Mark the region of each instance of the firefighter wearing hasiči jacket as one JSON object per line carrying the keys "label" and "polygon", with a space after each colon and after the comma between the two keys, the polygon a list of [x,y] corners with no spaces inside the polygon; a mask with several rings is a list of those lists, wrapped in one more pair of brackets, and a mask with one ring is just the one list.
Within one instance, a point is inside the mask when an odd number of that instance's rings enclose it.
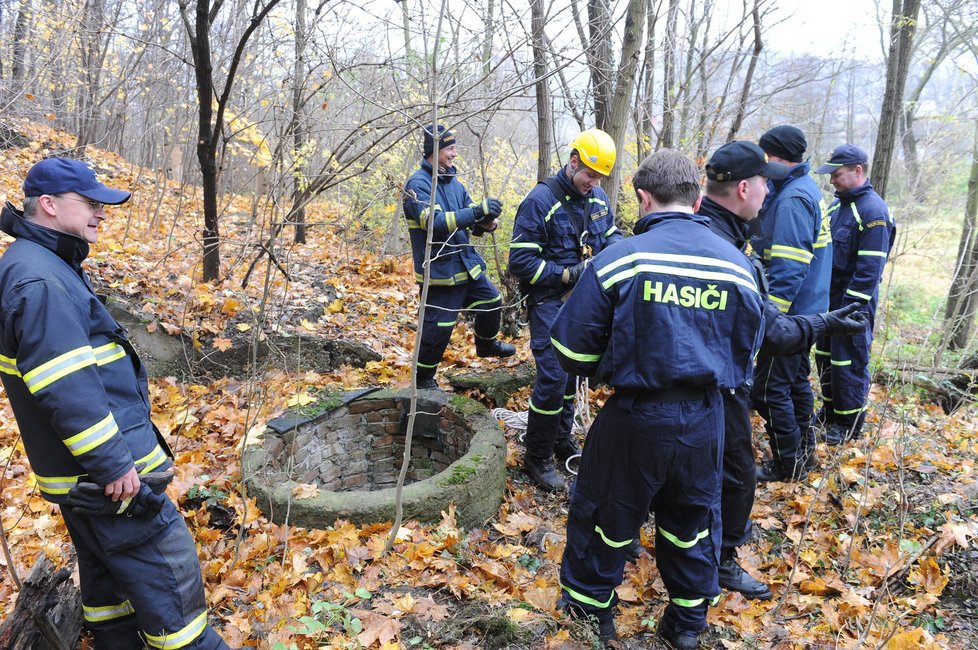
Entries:
{"label": "firefighter wearing hasi\u010di jacket", "polygon": [[651,509],[655,515],[657,564],[671,599],[659,623],[659,633],[676,648],[696,648],[698,634],[705,629],[707,608],[719,598],[718,567],[720,543],[719,506],[723,436],[723,409],[720,391],[740,387],[747,381],[762,338],[763,301],[751,264],[740,251],[710,231],[707,219],[694,214],[700,203],[699,173],[692,161],[676,151],[660,150],[642,162],[632,181],[644,215],[635,225],[636,236],[622,240],[594,258],[554,320],[551,339],[560,362],[572,374],[595,375],[616,389],[589,431],[569,509],[566,542],[560,573],[562,604],[572,613],[596,617],[600,639],[610,644],[616,637],[614,624],[615,588],[621,581],[628,548]]}

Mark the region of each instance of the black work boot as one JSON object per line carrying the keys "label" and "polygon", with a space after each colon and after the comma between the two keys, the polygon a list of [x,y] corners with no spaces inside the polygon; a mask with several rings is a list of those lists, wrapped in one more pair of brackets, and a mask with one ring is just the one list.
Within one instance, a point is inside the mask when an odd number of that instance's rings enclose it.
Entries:
{"label": "black work boot", "polygon": [[525,471],[536,484],[545,490],[552,492],[563,490],[566,486],[564,479],[557,471],[554,461],[552,457],[542,459],[529,455],[525,455],[523,465]]}
{"label": "black work boot", "polygon": [[848,427],[844,425],[836,423],[834,423],[827,426],[823,435],[826,443],[829,445],[840,445],[850,440],[850,432]]}
{"label": "black work boot", "polygon": [[668,645],[676,650],[695,650],[698,646],[698,633],[691,631],[677,629],[669,616],[664,615],[659,622],[657,630],[658,635],[664,639]]}
{"label": "black work boot", "polygon": [[434,377],[434,376],[421,378],[420,375],[417,379],[417,390],[441,390],[441,388]]}
{"label": "black work boot", "polygon": [[571,436],[559,439],[556,443],[554,449],[554,455],[558,461],[562,463],[572,456],[580,455],[581,451],[580,447],[579,447]]}
{"label": "black work boot", "polygon": [[630,563],[635,563],[641,555],[642,548],[639,537],[635,536],[629,545],[626,550],[626,561]]}
{"label": "black work boot", "polygon": [[759,482],[778,482],[795,480],[792,476],[790,472],[786,471],[777,461],[772,460],[762,464],[761,466],[756,468],[756,480]]}
{"label": "black work boot", "polygon": [[734,553],[722,554],[719,569],[719,583],[721,587],[729,591],[735,591],[740,593],[747,599],[769,600],[773,595],[766,584],[754,578],[743,569],[737,561]]}
{"label": "black work boot", "polygon": [[496,357],[503,358],[513,356],[517,350],[513,345],[503,342],[495,338],[486,340],[476,337],[476,352],[478,357]]}

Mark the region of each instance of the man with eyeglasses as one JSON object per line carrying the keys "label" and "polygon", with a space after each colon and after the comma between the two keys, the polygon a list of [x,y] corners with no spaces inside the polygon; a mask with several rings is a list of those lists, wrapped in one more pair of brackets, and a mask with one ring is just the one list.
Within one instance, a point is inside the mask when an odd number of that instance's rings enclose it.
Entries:
{"label": "man with eyeglasses", "polygon": [[49,158],[34,165],[26,175],[23,213],[8,202],[0,214],[0,229],[15,239],[0,258],[0,377],[17,421],[38,489],[44,498],[59,505],[77,554],[84,618],[99,650],[161,649],[225,650],[228,646],[207,623],[207,607],[195,545],[179,512],[163,491],[172,475],[172,454],[151,419],[147,374],[124,332],[96,296],[82,266],[106,216],[104,206],[128,202],[131,193],[105,187],[86,163],[66,158]]}
{"label": "man with eyeglasses", "polygon": [[862,429],[870,384],[869,361],[879,286],[884,268],[895,239],[895,222],[885,202],[869,181],[868,154],[862,147],[847,143],[836,146],[827,162],[816,170],[816,174],[830,174],[830,182],[836,189],[835,200],[828,208],[833,246],[832,271],[829,298],[831,310],[855,303],[868,314],[870,325],[864,333],[853,337],[825,336],[815,344],[815,357],[821,383],[824,405],[818,416],[825,424],[825,439],[828,444],[840,444],[859,437]]}

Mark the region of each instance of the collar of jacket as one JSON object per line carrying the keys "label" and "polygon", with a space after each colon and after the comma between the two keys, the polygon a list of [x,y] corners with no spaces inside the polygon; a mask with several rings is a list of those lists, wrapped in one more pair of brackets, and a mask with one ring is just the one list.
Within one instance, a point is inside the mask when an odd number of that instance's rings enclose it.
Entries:
{"label": "collar of jacket", "polygon": [[709,219],[703,216],[690,213],[680,212],[656,212],[647,214],[638,221],[633,228],[633,233],[636,235],[642,234],[656,225],[671,220],[687,220],[708,227],[709,223]]}
{"label": "collar of jacket", "polygon": [[851,203],[873,191],[873,187],[868,179],[867,179],[863,185],[844,192],[836,192],[835,196],[841,201]]}
{"label": "collar of jacket", "polygon": [[792,167],[787,176],[783,179],[779,181],[772,180],[771,183],[777,191],[786,185],[800,178],[808,175],[811,168],[810,161],[804,161]]}
{"label": "collar of jacket", "polygon": [[44,227],[26,219],[21,211],[8,202],[0,214],[0,230],[12,237],[31,241],[53,252],[76,270],[80,271],[82,261],[89,255],[89,244],[83,239]]}
{"label": "collar of jacket", "polygon": [[749,227],[748,223],[726,208],[714,201],[709,196],[704,196],[697,214],[709,218],[711,229],[740,250],[744,250],[749,234]]}
{"label": "collar of jacket", "polygon": [[[438,176],[438,183],[444,183],[451,182],[455,177],[457,173],[457,168],[454,166],[445,170],[440,170]],[[433,165],[428,159],[422,159],[421,168],[429,174],[427,175],[433,175]]]}
{"label": "collar of jacket", "polygon": [[593,193],[590,191],[586,194],[581,194],[574,185],[569,176],[570,170],[570,166],[568,163],[558,171],[554,176],[554,177],[570,197],[572,201],[580,200]]}

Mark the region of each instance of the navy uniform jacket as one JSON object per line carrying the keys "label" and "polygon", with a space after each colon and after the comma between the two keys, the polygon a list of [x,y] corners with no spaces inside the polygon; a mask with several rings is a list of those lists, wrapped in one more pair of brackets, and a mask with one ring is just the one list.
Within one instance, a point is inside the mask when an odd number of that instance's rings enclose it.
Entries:
{"label": "navy uniform jacket", "polygon": [[[774,303],[766,299],[764,303],[764,337],[760,355],[765,356],[792,355],[807,352],[819,337],[825,333],[826,329],[825,321],[821,315],[801,315],[789,316],[780,311]],[[703,198],[698,214],[709,218],[710,229],[729,243],[746,254],[748,234],[748,223],[739,218],[729,210],[715,202],[707,196]],[[756,279],[763,295],[767,298],[767,283],[763,267],[759,259],[753,254],[748,257],[754,267]]]}
{"label": "navy uniform jacket", "polygon": [[[427,160],[422,160],[421,167],[412,174],[404,187],[403,212],[408,225],[417,283],[423,282],[427,229],[432,228],[431,263],[430,283],[435,286],[447,286],[463,284],[482,275],[486,267],[485,261],[470,243],[468,228],[475,226],[474,204],[465,188],[457,178],[455,166],[439,174],[433,215],[429,212],[432,189],[432,164]],[[476,229],[476,234],[481,234],[481,230]]]}
{"label": "navy uniform jacket", "polygon": [[829,286],[832,269],[832,249],[828,215],[823,215],[822,194],[814,180],[809,176],[810,164],[805,162],[794,167],[786,178],[780,181],[772,181],[773,192],[757,222],[757,233],[752,241],[752,247],[763,257],[769,284],[769,297],[781,311],[791,314],[816,314],[827,310]]}
{"label": "navy uniform jacket", "polygon": [[152,422],[146,373],[119,324],[112,317],[94,293],[80,265],[90,251],[86,241],[33,224],[8,204],[0,218],[0,230],[16,238],[0,259],[0,374],[41,493],[48,500],[62,503],[69,489],[83,476],[102,486],[118,479],[134,466],[141,473],[170,466],[170,461],[159,444]]}
{"label": "navy uniform jacket", "polygon": [[836,199],[828,208],[834,249],[830,301],[832,310],[853,302],[870,303],[874,305],[883,270],[895,238],[895,223],[884,201],[868,181],[860,187],[836,194]]}
{"label": "navy uniform jacket", "polygon": [[586,270],[557,315],[550,333],[559,362],[572,374],[594,376],[600,365],[599,378],[618,389],[657,391],[678,388],[737,388],[750,378],[763,332],[763,301],[751,265],[742,253],[711,231],[706,218],[677,211],[647,214],[635,226],[636,237],[627,238],[598,255]]}
{"label": "navy uniform jacket", "polygon": [[[565,199],[569,208],[577,213],[569,215],[558,198],[545,183],[538,183],[527,195],[517,210],[509,256],[509,270],[528,288],[532,303],[560,296],[567,288],[562,282],[562,270],[578,263],[583,259],[582,248],[588,247],[588,254],[596,254],[623,237],[616,225],[608,197],[600,187],[595,187],[584,196],[578,192],[562,168],[553,177],[566,192]],[[573,221],[585,227],[579,236]]]}

